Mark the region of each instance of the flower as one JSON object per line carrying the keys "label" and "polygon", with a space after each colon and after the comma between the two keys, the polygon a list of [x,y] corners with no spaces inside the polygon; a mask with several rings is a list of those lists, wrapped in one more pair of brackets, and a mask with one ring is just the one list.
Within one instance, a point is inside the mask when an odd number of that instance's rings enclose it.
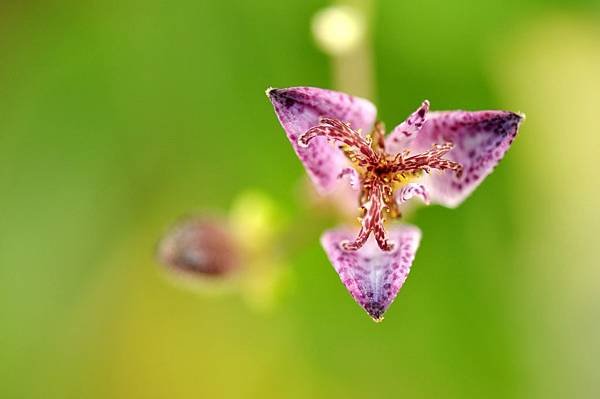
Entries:
{"label": "flower", "polygon": [[403,204],[413,197],[420,197],[425,204],[439,204],[449,207],[456,207],[489,175],[513,142],[523,115],[505,111],[465,111],[429,112],[429,101],[424,101],[420,107],[386,137],[383,123],[375,121],[376,107],[368,100],[329,90],[307,87],[293,87],[284,89],[268,89],[267,94],[293,147],[318,191],[325,195],[335,190],[345,176],[349,179],[354,198],[360,209],[360,228],[357,234],[345,227],[325,232],[321,238],[322,245],[343,283],[354,298],[375,321],[379,321],[396,296],[408,274],[421,237],[420,230],[416,227],[397,224],[385,229],[386,218],[397,220],[401,217]]}

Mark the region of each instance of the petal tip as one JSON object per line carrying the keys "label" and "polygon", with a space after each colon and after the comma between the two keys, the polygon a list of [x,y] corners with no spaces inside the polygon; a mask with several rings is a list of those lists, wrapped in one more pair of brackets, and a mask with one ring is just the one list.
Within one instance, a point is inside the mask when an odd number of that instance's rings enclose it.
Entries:
{"label": "petal tip", "polygon": [[299,92],[299,89],[302,89],[302,87],[275,88],[270,86],[266,90],[265,92],[267,96],[273,103],[278,102],[287,102],[289,106],[289,104],[298,102],[299,100],[296,98]]}
{"label": "petal tip", "polygon": [[281,98],[283,93],[286,89],[276,88],[270,86],[266,89],[265,93],[267,96],[271,101],[271,102],[275,102],[276,100]]}
{"label": "petal tip", "polygon": [[376,302],[369,302],[363,305],[364,309],[375,323],[381,323],[384,319],[384,313],[387,311],[387,307],[380,303]]}
{"label": "petal tip", "polygon": [[519,124],[526,119],[526,115],[522,112],[502,111],[497,112],[500,114],[502,119],[506,122],[516,123],[517,128]]}
{"label": "petal tip", "polygon": [[290,96],[297,101],[296,96],[302,96],[302,90],[313,89],[309,87],[304,87],[300,86],[296,87],[276,88],[269,86],[266,91],[267,96],[271,99],[275,99],[284,98]]}
{"label": "petal tip", "polygon": [[510,119],[523,120],[525,119],[525,114],[521,112],[519,112],[505,111],[507,115]]}

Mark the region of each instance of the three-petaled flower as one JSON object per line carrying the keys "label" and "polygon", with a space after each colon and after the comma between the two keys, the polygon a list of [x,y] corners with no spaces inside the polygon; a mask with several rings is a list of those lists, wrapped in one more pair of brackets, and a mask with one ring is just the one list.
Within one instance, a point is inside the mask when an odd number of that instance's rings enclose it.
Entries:
{"label": "three-petaled flower", "polygon": [[433,203],[454,207],[461,203],[493,169],[507,151],[516,135],[523,116],[512,112],[502,111],[467,111],[429,112],[429,101],[424,101],[420,107],[386,137],[383,123],[375,121],[376,108],[370,101],[338,92],[308,87],[296,87],[284,89],[268,89],[267,94],[291,143],[320,194],[326,194],[336,189],[341,178],[348,176],[360,211],[360,228],[357,234],[347,227],[324,232],[321,243],[344,284],[354,298],[374,320],[379,321],[396,296],[408,274],[421,237],[420,231],[417,227],[397,224],[385,229],[385,219],[395,220],[401,217],[402,205],[416,195],[426,204]]}

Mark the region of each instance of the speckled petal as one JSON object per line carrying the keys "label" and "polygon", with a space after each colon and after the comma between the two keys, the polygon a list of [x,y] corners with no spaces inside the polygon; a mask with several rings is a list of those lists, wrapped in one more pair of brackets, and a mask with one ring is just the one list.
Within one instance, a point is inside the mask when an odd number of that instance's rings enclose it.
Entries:
{"label": "speckled petal", "polygon": [[408,145],[416,136],[424,124],[430,104],[428,100],[425,100],[416,111],[415,111],[403,122],[394,128],[394,130],[386,137],[386,150],[390,153],[398,153],[405,149]]}
{"label": "speckled petal", "polygon": [[384,314],[395,298],[407,277],[421,238],[421,232],[417,227],[402,225],[388,229],[390,240],[396,243],[395,249],[389,252],[382,251],[372,237],[358,251],[346,251],[341,248],[340,243],[345,241],[354,239],[355,233],[350,229],[339,229],[326,231],[321,238],[322,245],[341,280],[358,304],[376,321],[381,321]]}
{"label": "speckled petal", "polygon": [[429,150],[433,143],[453,143],[454,147],[444,158],[462,164],[463,172],[460,177],[456,174],[448,171],[441,172],[433,171],[418,182],[426,187],[432,203],[436,203],[449,207],[456,207],[479,185],[486,176],[490,174],[509,148],[517,134],[519,125],[525,116],[505,111],[481,111],[475,112],[453,111],[429,113],[423,126],[409,146],[410,153],[417,153]]}
{"label": "speckled petal", "polygon": [[338,182],[338,177],[344,167],[350,166],[348,160],[339,149],[324,137],[318,137],[313,139],[308,147],[304,148],[298,145],[298,137],[319,123],[321,117],[336,119],[348,123],[355,130],[362,129],[362,133],[368,133],[374,124],[376,113],[376,107],[367,100],[342,93],[323,89],[307,87],[294,87],[282,89],[267,89],[267,94],[273,105],[276,113],[294,149],[320,193],[326,193],[331,192]]}

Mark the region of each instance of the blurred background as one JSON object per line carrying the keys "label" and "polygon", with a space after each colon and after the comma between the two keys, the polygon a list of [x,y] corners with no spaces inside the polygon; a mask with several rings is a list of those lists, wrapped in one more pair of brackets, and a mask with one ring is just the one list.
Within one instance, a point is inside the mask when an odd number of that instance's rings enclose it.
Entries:
{"label": "blurred background", "polygon": [[[106,1],[35,0],[0,3],[0,398],[363,398],[372,396],[418,398],[597,398],[600,394],[600,273],[597,240],[600,233],[600,186],[595,175],[600,148],[600,4],[591,0],[418,1],[329,2],[320,0],[191,1],[132,0]],[[527,113],[520,135],[500,166],[457,211],[436,207],[422,208],[409,221],[421,227],[424,236],[410,276],[382,324],[373,323],[348,295],[319,245],[320,231],[337,223],[331,213],[312,211],[301,193],[303,172],[264,94],[265,88],[296,85],[336,88],[373,99],[389,128],[402,120],[426,97],[435,109],[505,109]],[[207,211],[227,216],[242,193],[249,190],[264,196],[287,222],[285,273],[267,304],[247,293],[184,289],[166,278],[154,255],[157,242],[169,226],[183,215]],[[327,7],[342,5],[346,13],[340,18]]]}

